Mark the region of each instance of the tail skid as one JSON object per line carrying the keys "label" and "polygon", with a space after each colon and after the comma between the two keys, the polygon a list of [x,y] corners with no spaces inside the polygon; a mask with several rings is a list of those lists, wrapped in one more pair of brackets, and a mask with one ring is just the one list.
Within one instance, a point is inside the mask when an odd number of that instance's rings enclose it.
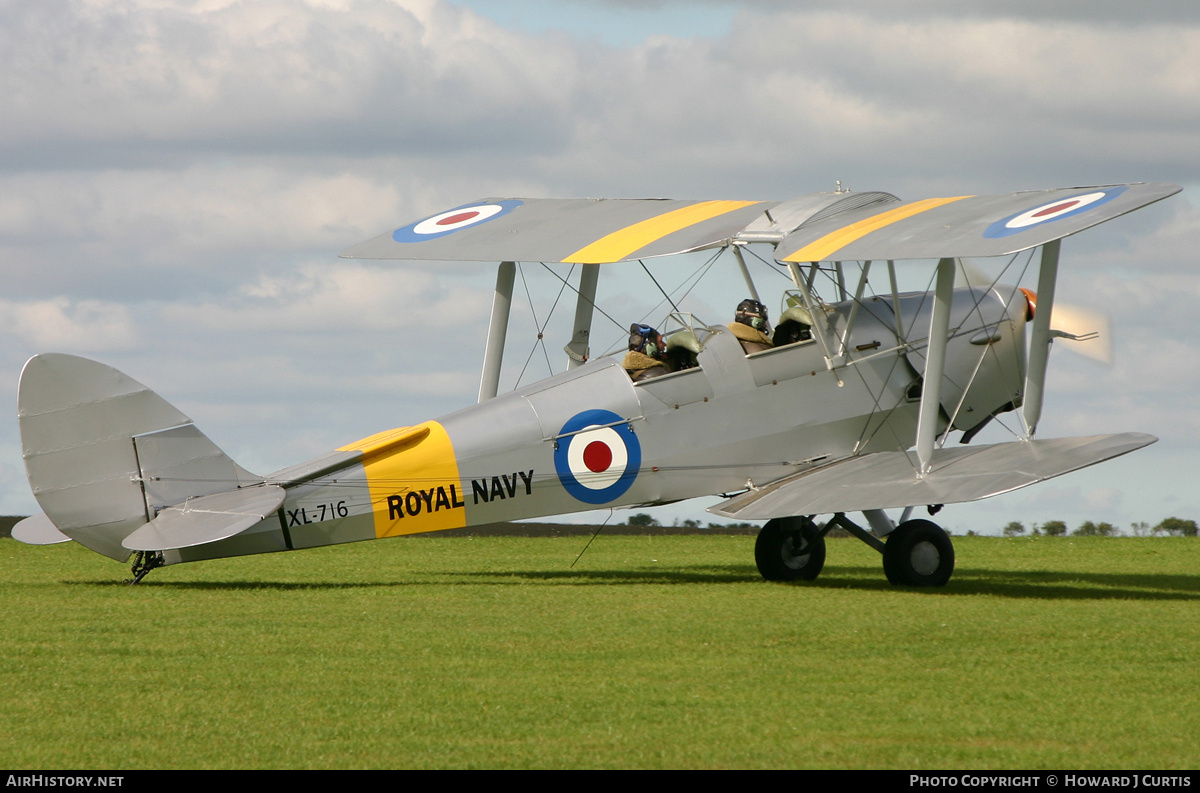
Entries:
{"label": "tail skid", "polygon": [[[241,468],[193,425],[192,420],[145,386],[113,368],[87,359],[63,354],[41,354],[29,359],[22,372],[17,401],[23,455],[30,484],[47,518],[63,534],[93,550],[123,562],[133,550],[161,550],[212,541],[238,533],[278,508],[283,499],[282,488],[263,486],[263,479]],[[260,485],[252,495],[240,489]]]}

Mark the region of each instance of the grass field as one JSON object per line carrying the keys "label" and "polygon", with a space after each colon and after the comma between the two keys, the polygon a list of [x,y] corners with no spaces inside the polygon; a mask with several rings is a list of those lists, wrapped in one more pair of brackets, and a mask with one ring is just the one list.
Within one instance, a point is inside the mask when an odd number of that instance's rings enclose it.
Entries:
{"label": "grass field", "polygon": [[35,548],[0,539],[2,621],[0,768],[808,768],[1198,768],[1197,660],[1200,653],[1200,541],[1182,538],[955,538],[959,568],[945,590],[902,590],[886,584],[877,554],[855,540],[831,540],[825,573],[811,585],[766,584],[753,566],[753,537],[721,536],[602,537],[569,569],[585,540],[578,538],[415,538],[165,568],[134,588],[119,584],[128,569],[76,546]]}

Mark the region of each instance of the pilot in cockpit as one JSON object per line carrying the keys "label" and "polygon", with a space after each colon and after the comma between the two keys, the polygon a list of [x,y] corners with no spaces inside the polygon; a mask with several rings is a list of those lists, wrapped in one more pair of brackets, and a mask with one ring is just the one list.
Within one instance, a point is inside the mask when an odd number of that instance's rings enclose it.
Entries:
{"label": "pilot in cockpit", "polygon": [[748,298],[738,304],[735,315],[735,322],[729,323],[728,328],[739,341],[747,354],[773,348],[770,336],[771,331],[766,306],[756,300]]}
{"label": "pilot in cockpit", "polygon": [[665,361],[665,343],[660,333],[651,326],[636,323],[631,325],[628,349],[622,365],[635,382],[666,374],[670,371]]}

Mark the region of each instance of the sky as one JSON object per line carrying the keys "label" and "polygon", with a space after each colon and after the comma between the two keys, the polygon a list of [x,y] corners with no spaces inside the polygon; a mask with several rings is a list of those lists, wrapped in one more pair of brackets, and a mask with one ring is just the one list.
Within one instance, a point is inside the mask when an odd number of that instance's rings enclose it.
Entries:
{"label": "sky", "polygon": [[[171,400],[243,467],[265,474],[390,427],[417,423],[475,402],[494,277],[491,266],[340,260],[339,250],[411,221],[483,197],[664,197],[780,200],[836,187],[887,191],[906,199],[1132,181],[1177,182],[1184,193],[1064,242],[1058,298],[1094,306],[1111,316],[1115,361],[1108,367],[1054,346],[1041,437],[1139,431],[1159,435],[1159,443],[1123,458],[979,504],[948,506],[937,519],[953,532],[995,533],[1007,523],[1107,521],[1122,528],[1175,516],[1200,520],[1200,419],[1194,309],[1200,294],[1200,7],[1188,2],[941,2],[937,0],[680,2],[457,0],[0,0],[0,273],[0,390],[15,396],[22,364],[35,352],[87,355],[121,369]],[[548,307],[529,313],[524,297],[552,303],[560,285],[545,268],[527,263],[521,269],[502,389],[566,368],[561,341],[535,344]],[[37,509],[25,478],[14,415],[0,426],[0,513],[29,514]],[[599,295],[622,310],[653,306],[636,270],[605,272]],[[659,520],[715,520],[700,500],[651,510]],[[569,299],[552,314],[549,331],[561,330],[573,308]],[[727,310],[715,288],[697,302],[715,314]],[[658,265],[680,281],[696,264]]]}

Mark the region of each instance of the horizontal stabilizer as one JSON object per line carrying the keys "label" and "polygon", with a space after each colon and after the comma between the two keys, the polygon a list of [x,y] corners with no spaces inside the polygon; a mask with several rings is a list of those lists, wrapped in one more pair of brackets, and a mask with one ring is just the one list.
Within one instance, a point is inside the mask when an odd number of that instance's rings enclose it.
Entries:
{"label": "horizontal stabilizer", "polygon": [[31,545],[52,545],[71,541],[70,537],[62,533],[44,513],[39,513],[30,517],[25,518],[14,525],[11,532],[13,538],[23,543]]}
{"label": "horizontal stabilizer", "polygon": [[285,498],[284,488],[273,485],[262,485],[192,498],[179,505],[162,510],[156,518],[133,532],[123,540],[124,547],[134,551],[159,551],[196,546],[231,537],[255,525],[279,509]]}
{"label": "horizontal stabilizer", "polygon": [[714,514],[745,520],[759,520],[798,515],[812,515],[973,501],[1005,493],[1131,452],[1157,441],[1156,437],[1140,433],[1019,441],[978,447],[935,449],[929,474],[917,476],[915,452],[880,452],[846,459],[775,482],[770,485],[727,500],[709,509]]}

